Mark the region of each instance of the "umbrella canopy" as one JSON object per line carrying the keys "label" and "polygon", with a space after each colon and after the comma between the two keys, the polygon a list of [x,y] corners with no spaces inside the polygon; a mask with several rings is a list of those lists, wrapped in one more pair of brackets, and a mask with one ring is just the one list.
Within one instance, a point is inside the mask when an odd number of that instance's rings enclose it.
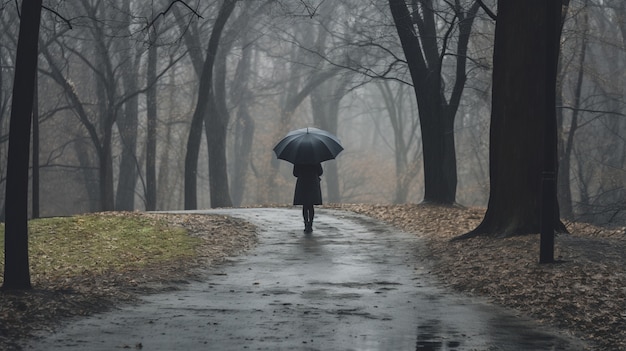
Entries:
{"label": "umbrella canopy", "polygon": [[294,164],[317,164],[329,160],[334,159],[343,149],[338,138],[330,133],[320,129],[310,127],[296,130],[289,132],[273,149],[278,159],[285,160]]}

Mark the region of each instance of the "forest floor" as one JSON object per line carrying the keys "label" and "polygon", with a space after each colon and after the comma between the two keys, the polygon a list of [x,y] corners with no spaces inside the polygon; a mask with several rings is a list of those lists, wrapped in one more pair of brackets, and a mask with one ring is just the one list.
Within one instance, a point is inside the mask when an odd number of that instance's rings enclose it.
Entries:
{"label": "forest floor", "polygon": [[[501,239],[479,237],[455,242],[449,240],[472,229],[482,220],[484,209],[478,208],[446,207],[423,205],[337,205],[324,207],[358,212],[387,222],[405,231],[420,236],[428,247],[429,256],[422,258],[430,263],[431,271],[447,286],[463,293],[487,298],[494,303],[512,308],[541,322],[565,331],[590,342],[598,350],[626,350],[626,228],[605,229],[582,223],[565,223],[571,234],[557,235],[555,256],[560,262],[553,264],[538,264],[538,234]],[[219,216],[167,214],[135,214],[131,215],[162,216],[172,225],[185,227],[190,233],[203,239],[196,258],[183,261],[173,261],[150,267],[96,275],[86,273],[60,281],[42,281],[30,292],[0,292],[0,350],[17,348],[19,340],[28,337],[35,330],[52,329],[60,318],[92,314],[110,309],[119,304],[135,302],[139,295],[173,289],[198,277],[195,269],[216,264],[225,258],[239,253],[254,246],[256,241],[255,228],[241,221]]]}
{"label": "forest floor", "polygon": [[483,218],[485,208],[444,207],[424,205],[341,205],[336,207],[361,213],[382,220],[425,239],[431,255],[424,258],[433,263],[432,271],[444,284],[462,293],[484,297],[497,304],[512,308],[541,322],[568,332],[594,344],[598,350],[626,350],[626,227],[608,229],[583,223],[565,223],[570,234],[558,234],[555,241],[555,257],[559,263],[549,264],[539,264],[539,234],[500,239],[481,237],[457,241],[450,240],[475,228]]}

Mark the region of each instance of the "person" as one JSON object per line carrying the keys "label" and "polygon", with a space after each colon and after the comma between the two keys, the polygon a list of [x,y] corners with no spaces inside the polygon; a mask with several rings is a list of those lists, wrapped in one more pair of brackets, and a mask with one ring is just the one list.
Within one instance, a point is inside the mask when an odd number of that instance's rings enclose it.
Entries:
{"label": "person", "polygon": [[294,195],[293,205],[303,205],[303,216],[305,227],[304,231],[311,234],[314,215],[314,205],[322,205],[322,197],[320,183],[320,177],[323,173],[322,165],[318,163],[319,164],[295,164],[293,170],[293,174],[297,179]]}

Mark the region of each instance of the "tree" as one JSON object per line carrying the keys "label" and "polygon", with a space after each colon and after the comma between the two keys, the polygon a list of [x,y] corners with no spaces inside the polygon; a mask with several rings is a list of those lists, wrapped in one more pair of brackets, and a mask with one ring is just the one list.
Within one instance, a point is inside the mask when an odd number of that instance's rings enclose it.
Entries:
{"label": "tree", "polygon": [[12,103],[10,121],[8,162],[7,166],[6,199],[8,205],[6,209],[5,238],[5,265],[3,289],[31,289],[28,252],[28,180],[30,131],[37,69],[39,30],[42,4],[40,0],[35,0],[31,2],[24,2],[22,6],[16,58],[16,66],[13,87]]}
{"label": "tree", "polygon": [[[121,141],[122,151],[119,169],[118,183],[115,198],[115,210],[121,210],[132,211],[135,207],[134,199],[138,174],[137,150],[138,117],[139,111],[139,100],[137,95],[132,95],[125,99],[123,112],[119,116],[116,121]],[[121,58],[120,71],[124,73],[121,77],[122,85],[126,94],[132,94],[138,90],[139,62],[144,50],[134,50],[131,40],[131,20],[129,24],[122,27],[119,33],[128,40],[114,41],[113,52],[121,52],[126,57]],[[131,14],[131,0],[123,0],[121,4],[122,13]]]}
{"label": "tree", "polygon": [[[154,83],[148,90],[146,94],[147,121],[146,144],[146,184],[145,186],[146,210],[153,211],[157,209],[157,190],[156,167],[156,145],[157,123],[157,87]],[[146,73],[148,82],[156,82],[157,74],[157,45],[154,43],[148,48],[147,69]],[[158,31],[154,30],[155,36]]]}
{"label": "tree", "polygon": [[200,79],[198,90],[198,95],[196,105],[192,119],[187,144],[187,148],[185,160],[184,209],[188,210],[197,208],[197,196],[196,192],[198,160],[202,133],[202,126],[209,107],[209,97],[212,93],[213,85],[213,69],[220,39],[222,32],[227,21],[235,8],[236,0],[224,0],[217,17],[210,37]]}
{"label": "tree", "polygon": [[230,184],[232,200],[234,206],[240,206],[243,200],[246,187],[246,179],[250,165],[250,156],[252,149],[252,145],[255,128],[255,122],[250,113],[250,105],[252,101],[252,92],[248,85],[251,75],[252,49],[253,47],[244,33],[243,42],[241,50],[241,58],[237,65],[231,89],[231,99],[237,108],[236,117],[234,123],[234,130],[235,128],[233,147],[233,176]]}
{"label": "tree", "polygon": [[[544,157],[548,149],[556,148],[556,137],[547,139],[545,122],[556,117],[554,113],[547,117],[546,112],[555,108],[555,100],[547,98],[550,89],[554,89],[556,70],[551,71],[555,77],[549,77],[546,73],[553,64],[556,68],[556,60],[547,64],[546,56],[549,49],[547,36],[552,34],[548,31],[548,20],[545,0],[531,0],[522,2],[501,0],[498,4],[493,62],[492,108],[490,134],[490,193],[487,211],[483,220],[476,229],[460,237],[465,238],[481,234],[496,236],[508,236],[540,232],[542,193],[542,173],[544,169]],[[555,192],[547,201],[557,206],[553,223],[554,230],[565,230],[559,219]],[[544,140],[554,140],[554,145],[548,145]],[[560,6],[560,2],[554,1],[554,6]],[[555,158],[552,165],[556,167]]]}
{"label": "tree", "polygon": [[[214,79],[212,92],[209,96],[209,113],[206,117],[205,128],[208,152],[210,197],[210,207],[232,207],[233,203],[231,198],[228,177],[228,171],[226,155],[228,126],[230,121],[230,115],[227,105],[227,90],[226,86],[227,76],[227,59],[237,38],[241,35],[241,31],[246,31],[251,18],[253,8],[250,3],[246,3],[238,17],[234,20],[232,28],[223,34],[222,44],[218,50],[214,65]],[[258,15],[263,12],[262,8],[256,10],[254,14]]]}
{"label": "tree", "polygon": [[[413,1],[412,12],[408,9],[405,0],[389,0],[389,5],[411,76],[419,111],[421,126],[424,169],[424,202],[447,204],[453,204],[456,199],[457,175],[454,136],[454,121],[466,80],[467,47],[474,19],[480,5],[475,1],[468,10],[464,10],[459,0],[450,3],[452,12],[451,19],[436,13],[435,1],[431,0]],[[445,80],[442,75],[444,60],[448,54],[448,43],[456,25],[459,25],[456,52],[455,82],[448,98],[444,96]],[[440,43],[437,38],[441,36],[437,27],[443,25],[448,27]]]}

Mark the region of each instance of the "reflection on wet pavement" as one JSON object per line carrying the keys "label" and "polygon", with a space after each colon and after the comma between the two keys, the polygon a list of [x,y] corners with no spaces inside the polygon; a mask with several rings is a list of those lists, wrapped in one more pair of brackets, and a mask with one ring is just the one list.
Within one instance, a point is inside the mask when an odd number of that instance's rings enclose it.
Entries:
{"label": "reflection on wet pavement", "polygon": [[440,287],[419,259],[419,253],[424,249],[419,239],[362,216],[344,212],[318,210],[313,234],[302,233],[301,212],[297,209],[230,209],[208,211],[245,218],[262,228],[258,248],[207,272],[206,280],[184,286],[178,291],[144,297],[145,303],[77,321],[31,345],[32,350],[109,350],[139,343],[147,350],[244,350],[580,350],[582,344],[484,303],[451,293]]}

